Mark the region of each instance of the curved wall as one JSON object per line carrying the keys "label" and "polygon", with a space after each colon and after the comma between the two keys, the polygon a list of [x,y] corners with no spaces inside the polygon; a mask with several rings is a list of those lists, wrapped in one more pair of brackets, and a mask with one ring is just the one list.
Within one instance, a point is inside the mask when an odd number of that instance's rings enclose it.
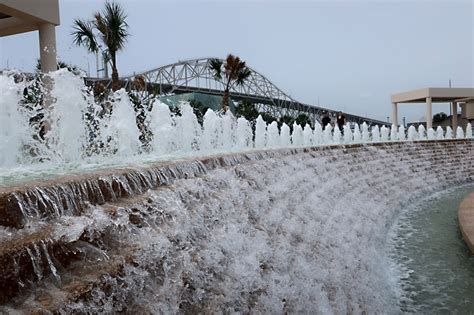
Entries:
{"label": "curved wall", "polygon": [[474,192],[473,192],[465,198],[462,202],[459,207],[458,216],[460,229],[463,236],[463,238],[466,243],[472,254],[474,254]]}
{"label": "curved wall", "polygon": [[[384,250],[386,235],[399,209],[427,194],[474,180],[474,140],[444,140],[439,141],[400,142],[253,152],[152,166],[140,169],[117,170],[84,176],[59,178],[40,187],[35,183],[0,192],[0,215],[2,224],[9,226],[10,236],[1,235],[0,260],[5,267],[0,273],[0,292],[13,292],[1,295],[0,302],[10,308],[29,311],[33,308],[70,311],[79,309],[93,312],[131,310],[156,313],[160,311],[169,312],[253,311],[269,313],[313,311],[348,313],[397,311],[397,281],[388,277],[388,263]],[[58,292],[52,304],[40,289],[50,283],[55,283]],[[29,303],[7,304],[14,295],[31,297]],[[23,283],[38,282],[38,289],[32,290],[17,285],[19,279]],[[87,267],[92,268],[86,282],[80,271]],[[71,292],[71,280],[75,291]]]}

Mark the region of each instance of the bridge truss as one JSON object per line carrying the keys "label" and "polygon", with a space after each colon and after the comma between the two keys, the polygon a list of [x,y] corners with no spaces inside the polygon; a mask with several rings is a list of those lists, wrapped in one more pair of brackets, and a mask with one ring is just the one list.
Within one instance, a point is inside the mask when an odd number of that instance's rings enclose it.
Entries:
{"label": "bridge truss", "polygon": [[[154,95],[166,95],[196,92],[222,96],[225,89],[224,82],[216,79],[210,67],[210,63],[213,57],[181,61],[131,76],[121,78],[123,86],[127,89],[134,89],[137,78],[146,84],[145,92]],[[263,75],[249,67],[252,75],[241,85],[234,85],[230,91],[230,98],[235,101],[241,101],[246,100],[254,103],[259,112],[268,114],[277,118],[288,116],[295,118],[302,113],[307,114],[313,122],[320,121],[325,110],[331,115],[335,116],[337,111],[326,108],[304,104],[293,99],[282,91]],[[365,122],[371,125],[376,124],[383,125],[382,121],[345,113],[346,119],[351,122],[361,123]],[[111,81],[107,81],[107,85],[111,86]],[[96,80],[88,79],[89,83]]]}

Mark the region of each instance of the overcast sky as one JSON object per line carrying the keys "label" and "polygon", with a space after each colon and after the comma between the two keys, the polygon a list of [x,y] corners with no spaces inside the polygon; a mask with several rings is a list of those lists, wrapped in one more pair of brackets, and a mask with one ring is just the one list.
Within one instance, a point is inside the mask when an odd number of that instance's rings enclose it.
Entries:
{"label": "overcast sky", "polygon": [[[384,120],[390,115],[390,94],[418,88],[447,86],[450,78],[454,87],[474,87],[474,6],[472,0],[424,1],[251,1],[201,1],[119,0],[127,13],[131,36],[125,50],[118,55],[119,72],[123,75],[136,73],[180,60],[202,57],[224,57],[230,52],[246,60],[248,65],[263,74],[281,89],[299,101],[331,108]],[[72,46],[72,20],[76,17],[86,19],[102,8],[104,1],[94,0],[60,0],[61,25],[57,29],[58,54],[61,60],[81,67],[95,75],[95,57],[87,54],[85,48]],[[39,55],[37,32],[0,38],[0,68],[11,67],[31,72]],[[418,120],[425,115],[425,105],[400,105],[399,110],[400,119],[406,115],[407,121]],[[434,107],[433,113],[443,110],[449,114],[449,105]]]}

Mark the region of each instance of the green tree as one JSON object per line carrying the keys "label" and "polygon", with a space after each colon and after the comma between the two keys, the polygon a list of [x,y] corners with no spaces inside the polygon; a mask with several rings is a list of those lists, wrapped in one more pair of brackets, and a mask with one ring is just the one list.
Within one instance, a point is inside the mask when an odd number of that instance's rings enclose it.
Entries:
{"label": "green tree", "polygon": [[203,123],[203,119],[205,114],[209,107],[206,106],[201,102],[194,99],[193,99],[189,102],[190,104],[190,105],[193,109],[193,113],[194,113],[198,121],[202,126]]}
{"label": "green tree", "polygon": [[112,88],[114,91],[120,88],[119,76],[117,68],[117,52],[123,49],[129,35],[128,30],[128,25],[126,21],[126,15],[122,7],[118,3],[106,1],[104,11],[95,13],[92,21],[86,21],[79,19],[75,19],[73,28],[74,44],[78,46],[84,45],[91,53],[99,53],[99,45],[98,40],[100,39],[107,49],[106,52],[112,64]]}
{"label": "green tree", "polygon": [[214,73],[214,77],[216,80],[223,81],[225,86],[224,95],[222,101],[222,108],[225,113],[228,109],[229,99],[229,90],[235,86],[243,85],[248,78],[251,74],[251,70],[246,66],[245,62],[240,59],[239,57],[229,54],[226,59],[225,63],[218,59],[214,59],[210,60],[210,68]]}
{"label": "green tree", "polygon": [[310,124],[308,125],[312,126],[311,120],[307,114],[302,113],[298,115],[295,121],[298,124],[302,127],[304,128],[307,125],[305,124]]}
{"label": "green tree", "polygon": [[446,119],[448,118],[447,114],[443,112],[441,112],[436,114],[435,114],[432,119],[433,123],[440,123]]}
{"label": "green tree", "polygon": [[284,116],[282,116],[279,120],[279,128],[280,126],[280,129],[283,124],[284,123],[289,126],[289,127],[292,132],[293,124],[295,121],[296,120],[292,117],[287,115]]}
{"label": "green tree", "polygon": [[235,112],[236,117],[242,117],[246,119],[251,122],[256,120],[259,114],[259,113],[255,106],[252,102],[245,100],[240,102],[238,106],[236,107]]}
{"label": "green tree", "polygon": [[277,121],[277,118],[273,117],[273,116],[267,113],[262,113],[259,115],[261,115],[263,120],[268,124],[272,123],[273,121]]}

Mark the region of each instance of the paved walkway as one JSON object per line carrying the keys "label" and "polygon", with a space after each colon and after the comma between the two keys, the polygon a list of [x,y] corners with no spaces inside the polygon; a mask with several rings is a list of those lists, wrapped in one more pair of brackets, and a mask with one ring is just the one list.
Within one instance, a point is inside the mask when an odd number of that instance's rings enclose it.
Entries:
{"label": "paved walkway", "polygon": [[474,192],[472,192],[464,199],[459,208],[458,216],[459,220],[460,228],[464,239],[472,254],[474,254]]}

